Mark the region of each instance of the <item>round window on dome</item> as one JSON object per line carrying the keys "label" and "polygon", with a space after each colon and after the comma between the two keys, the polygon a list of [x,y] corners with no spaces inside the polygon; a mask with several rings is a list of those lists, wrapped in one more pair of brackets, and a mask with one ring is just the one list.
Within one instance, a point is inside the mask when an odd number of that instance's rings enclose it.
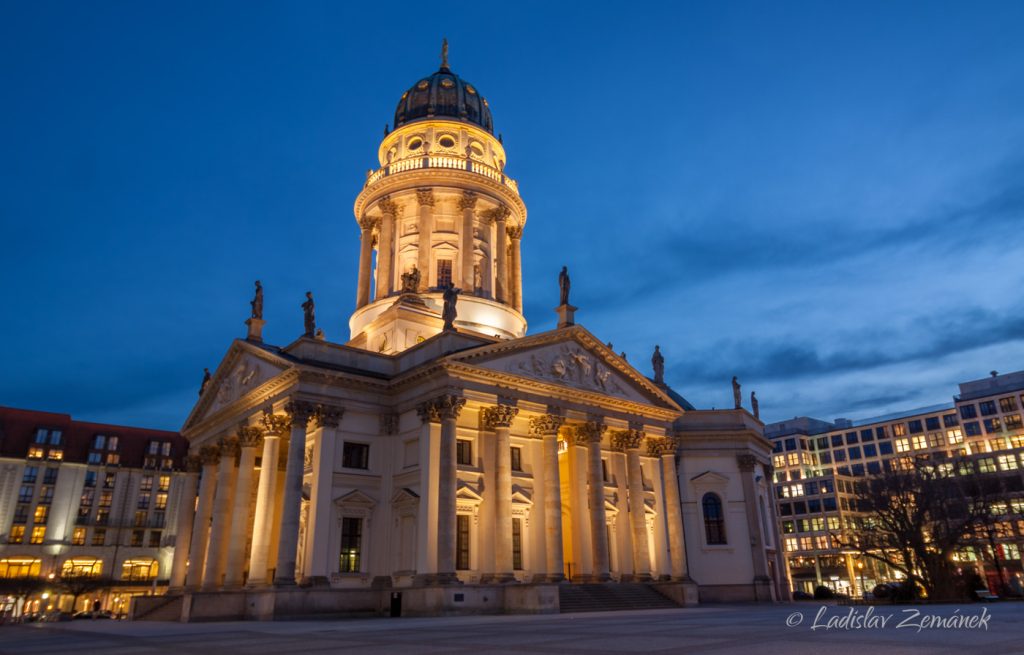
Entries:
{"label": "round window on dome", "polygon": [[470,146],[473,156],[478,157],[483,157],[484,153],[483,149],[480,143],[476,142],[472,142]]}
{"label": "round window on dome", "polygon": [[424,90],[428,88],[430,83],[426,80],[421,80],[417,85],[417,89]]}
{"label": "round window on dome", "polygon": [[439,139],[439,145],[444,148],[453,148],[456,143],[454,139],[451,136],[445,135]]}
{"label": "round window on dome", "polygon": [[466,88],[467,94],[468,92],[471,96],[476,94],[476,92],[475,88],[471,85],[467,84],[465,88]]}
{"label": "round window on dome", "polygon": [[422,147],[423,143],[422,139],[418,137],[412,137],[407,143],[407,149],[414,151],[419,149]]}
{"label": "round window on dome", "polygon": [[443,78],[440,83],[443,88],[449,89],[455,86],[454,81],[449,78]]}

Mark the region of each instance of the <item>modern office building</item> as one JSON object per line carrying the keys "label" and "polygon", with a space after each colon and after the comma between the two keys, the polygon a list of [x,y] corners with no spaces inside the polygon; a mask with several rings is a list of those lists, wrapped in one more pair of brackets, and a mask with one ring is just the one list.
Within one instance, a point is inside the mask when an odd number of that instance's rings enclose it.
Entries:
{"label": "modern office building", "polygon": [[[91,608],[96,597],[110,611],[127,611],[129,596],[164,591],[169,576],[177,512],[182,489],[178,474],[189,444],[175,432],[76,421],[67,415],[0,407],[0,578],[39,577],[54,583],[44,602],[37,594],[26,611],[39,611],[51,606],[67,611]],[[71,597],[60,595],[59,578],[86,575],[109,580],[109,585],[78,599],[79,607],[71,608]]]}
{"label": "modern office building", "polygon": [[991,510],[1005,520],[999,522],[996,544],[983,540],[955,555],[957,560],[977,569],[997,590],[1001,571],[1004,583],[1021,572],[1020,550],[1024,541],[1024,504],[1013,489],[1020,485],[1024,468],[1024,429],[1021,412],[1024,405],[1024,371],[960,383],[959,393],[948,403],[862,420],[835,419],[832,423],[803,416],[767,425],[764,433],[773,443],[774,480],[786,561],[794,589],[809,591],[821,584],[840,592],[858,595],[878,582],[899,579],[899,573],[842,547],[847,535],[865,515],[857,507],[853,484],[867,476],[875,475],[909,457],[923,456],[942,461],[954,475],[1001,475],[1009,481],[1007,498]]}

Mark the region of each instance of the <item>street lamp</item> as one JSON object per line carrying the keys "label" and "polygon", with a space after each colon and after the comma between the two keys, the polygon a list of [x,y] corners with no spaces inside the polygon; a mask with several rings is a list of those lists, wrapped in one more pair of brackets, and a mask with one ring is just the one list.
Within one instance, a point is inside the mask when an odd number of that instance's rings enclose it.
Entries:
{"label": "street lamp", "polygon": [[857,565],[859,572],[861,589],[862,593],[862,599],[866,598],[866,591],[864,579],[864,561],[858,561]]}

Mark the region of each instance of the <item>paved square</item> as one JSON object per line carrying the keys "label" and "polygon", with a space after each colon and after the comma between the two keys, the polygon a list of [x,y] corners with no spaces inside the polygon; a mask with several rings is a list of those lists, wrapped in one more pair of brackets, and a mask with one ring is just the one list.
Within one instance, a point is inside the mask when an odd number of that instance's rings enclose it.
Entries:
{"label": "paved square", "polygon": [[[914,608],[902,607],[855,608],[804,603],[778,606],[743,605],[709,606],[683,609],[535,616],[509,616],[261,622],[232,622],[199,624],[87,621],[0,627],[0,654],[39,655],[50,653],[101,653],[115,655],[163,653],[244,655],[322,653],[478,654],[483,653],[695,653],[779,655],[903,654],[1024,653],[1024,603],[946,605]],[[923,621],[912,612],[960,623],[963,617],[988,617],[985,628],[915,628]]]}

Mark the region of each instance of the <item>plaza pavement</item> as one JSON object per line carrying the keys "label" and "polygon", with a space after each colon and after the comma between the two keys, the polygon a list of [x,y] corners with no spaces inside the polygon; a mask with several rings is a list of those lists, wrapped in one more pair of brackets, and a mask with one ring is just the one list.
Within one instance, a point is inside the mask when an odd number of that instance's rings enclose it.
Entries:
{"label": "plaza pavement", "polygon": [[[1024,603],[968,604],[916,608],[929,615],[936,614],[946,619],[987,614],[988,629],[898,628],[894,625],[909,616],[906,607],[880,606],[865,620],[866,607],[853,608],[854,615],[872,627],[857,629],[810,627],[848,618],[851,608],[804,602],[784,605],[720,605],[681,609],[533,616],[493,616],[398,619],[385,618],[337,620],[187,624],[156,622],[86,621],[0,626],[0,653],[26,655],[57,653],[120,655],[154,653],[240,655],[323,653],[481,654],[488,653],[687,653],[779,655],[904,654],[1024,653]],[[793,613],[801,613],[800,625],[786,626],[797,621]],[[884,616],[891,616],[884,628],[878,625]],[[818,611],[826,613],[817,621]]]}

